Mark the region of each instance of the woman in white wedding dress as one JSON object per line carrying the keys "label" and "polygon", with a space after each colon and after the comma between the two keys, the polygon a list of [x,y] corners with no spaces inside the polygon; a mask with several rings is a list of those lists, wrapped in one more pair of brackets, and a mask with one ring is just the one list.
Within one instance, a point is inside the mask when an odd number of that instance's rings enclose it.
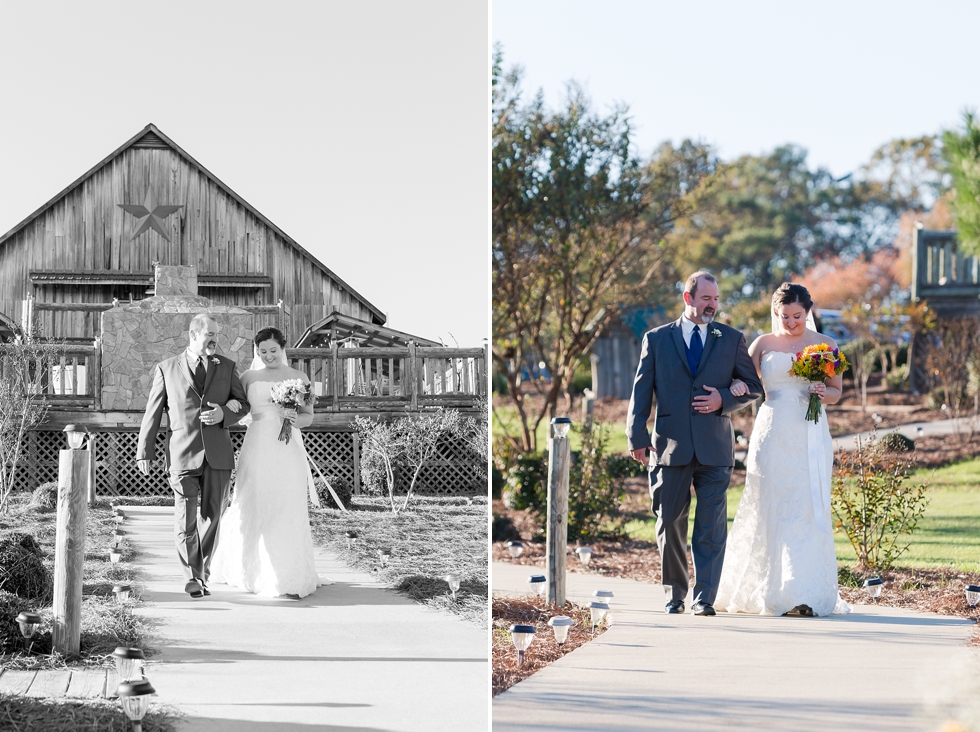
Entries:
{"label": "woman in white wedding dress", "polygon": [[[241,380],[251,405],[251,418],[240,453],[232,502],[222,518],[221,530],[211,567],[211,580],[242,588],[262,596],[281,596],[298,599],[313,593],[317,586],[331,582],[317,576],[307,503],[308,491],[316,504],[309,467],[300,429],[312,423],[313,406],[304,406],[298,410],[284,409],[272,402],[270,395],[274,383],[290,379],[308,380],[305,374],[289,367],[285,360],[285,338],[277,328],[265,328],[254,337],[255,357],[251,369],[243,373]],[[284,417],[292,422],[292,436],[288,443],[278,439]]]}
{"label": "woman in white wedding dress", "polygon": [[[816,393],[824,405],[838,402],[842,385],[840,375],[814,383],[789,374],[796,354],[809,345],[825,343],[836,349],[836,342],[810,328],[812,300],[804,286],[786,283],[778,289],[772,298],[773,332],[756,338],[748,350],[763,381],[766,396],[752,430],[747,458],[745,487],[727,543],[716,607],[734,612],[768,615],[798,614],[808,616],[850,612],[839,595],[830,503],[833,449],[825,411],[818,424],[805,420],[810,393]],[[738,381],[732,387],[732,394],[741,389]]]}

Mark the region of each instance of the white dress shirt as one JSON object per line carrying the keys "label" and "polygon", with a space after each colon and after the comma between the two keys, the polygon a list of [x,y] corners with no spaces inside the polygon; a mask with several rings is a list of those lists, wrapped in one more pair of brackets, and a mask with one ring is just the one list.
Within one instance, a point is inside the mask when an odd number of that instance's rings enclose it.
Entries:
{"label": "white dress shirt", "polygon": [[684,339],[685,344],[689,349],[692,335],[695,328],[699,329],[703,347],[707,344],[707,324],[695,324],[684,315],[681,319],[682,334]]}

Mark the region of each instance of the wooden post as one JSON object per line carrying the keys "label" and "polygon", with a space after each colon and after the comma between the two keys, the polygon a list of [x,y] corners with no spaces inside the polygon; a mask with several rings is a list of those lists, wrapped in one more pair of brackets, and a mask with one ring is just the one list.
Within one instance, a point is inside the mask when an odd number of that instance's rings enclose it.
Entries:
{"label": "wooden post", "polygon": [[339,366],[338,347],[338,342],[334,340],[331,346],[331,369],[332,397],[331,408],[334,413],[339,412],[339,399],[341,387],[340,379],[341,371]]}
{"label": "wooden post", "polygon": [[421,370],[417,357],[415,342],[410,340],[408,344],[408,350],[409,354],[407,359],[409,376],[408,381],[410,392],[410,402],[409,409],[413,412],[418,411],[419,385],[420,381],[419,376]]}
{"label": "wooden post", "polygon": [[546,565],[548,573],[548,602],[562,608],[565,603],[565,588],[568,494],[569,487],[570,443],[568,437],[550,437],[549,442],[549,465],[547,498],[548,516],[546,536]]}
{"label": "wooden post", "polygon": [[91,453],[86,450],[60,450],[56,533],[53,608],[53,650],[63,655],[78,654],[80,646],[80,624],[86,516]]}
{"label": "wooden post", "polygon": [[359,456],[360,451],[359,438],[359,433],[355,432],[353,434],[352,446],[353,450],[353,482],[354,480],[353,491],[355,495],[361,495],[360,457]]}

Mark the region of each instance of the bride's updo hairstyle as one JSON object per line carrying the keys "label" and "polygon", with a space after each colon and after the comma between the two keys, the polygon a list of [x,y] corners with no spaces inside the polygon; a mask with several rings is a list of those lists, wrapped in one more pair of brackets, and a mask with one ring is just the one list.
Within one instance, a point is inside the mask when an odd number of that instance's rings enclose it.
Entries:
{"label": "bride's updo hairstyle", "polygon": [[772,299],[772,312],[775,313],[777,306],[798,303],[809,313],[813,305],[812,299],[808,291],[804,286],[794,283],[783,283],[774,293]]}
{"label": "bride's updo hairstyle", "polygon": [[281,331],[273,327],[268,327],[260,330],[256,333],[253,339],[253,344],[257,352],[257,350],[260,344],[269,340],[273,340],[279,345],[281,349],[285,349],[286,345],[286,340]]}

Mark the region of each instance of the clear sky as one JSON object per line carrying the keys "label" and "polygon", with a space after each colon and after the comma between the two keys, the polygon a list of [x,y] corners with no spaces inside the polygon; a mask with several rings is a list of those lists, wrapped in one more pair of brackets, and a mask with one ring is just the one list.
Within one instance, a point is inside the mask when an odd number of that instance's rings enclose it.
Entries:
{"label": "clear sky", "polygon": [[386,314],[391,327],[452,345],[481,346],[489,325],[488,8],[482,3],[431,0],[355,2],[220,0],[150,3],[64,0],[4,3],[0,18],[4,30],[0,56],[0,235],[10,229],[151,122]]}
{"label": "clear sky", "polygon": [[980,107],[976,33],[980,25],[980,3],[945,0],[931,3],[903,0],[826,0],[822,2],[609,0],[603,2],[574,0],[493,0],[492,39],[503,44],[505,66],[523,65],[527,91],[544,90],[546,101],[554,106],[563,98],[567,80],[579,80],[602,110],[615,101],[629,104],[641,153],[648,154],[663,140],[700,139],[716,146],[726,160],[745,153],[759,154],[786,142],[808,148],[810,167],[825,166],[839,177],[865,163],[876,148],[891,139],[932,134],[959,124],[964,107]]}

